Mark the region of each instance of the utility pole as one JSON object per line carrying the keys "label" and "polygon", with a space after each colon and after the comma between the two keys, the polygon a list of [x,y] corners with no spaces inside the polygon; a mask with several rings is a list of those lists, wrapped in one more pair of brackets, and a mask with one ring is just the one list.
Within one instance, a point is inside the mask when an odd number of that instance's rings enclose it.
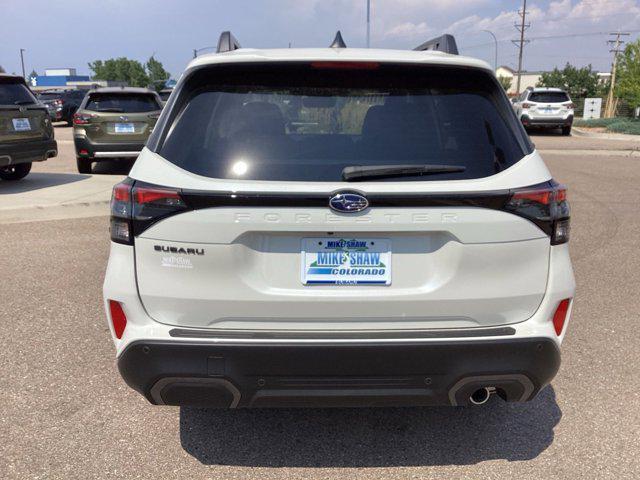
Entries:
{"label": "utility pole", "polygon": [[612,118],[615,114],[616,107],[614,104],[615,101],[614,94],[616,79],[616,75],[618,56],[622,50],[622,46],[625,42],[621,40],[621,36],[629,36],[630,32],[621,32],[619,31],[608,34],[611,36],[615,36],[615,40],[608,40],[608,44],[614,47],[609,51],[614,54],[612,65],[611,77],[609,93],[608,93],[604,115],[605,118]]}
{"label": "utility pole", "polygon": [[520,32],[520,40],[511,40],[515,45],[519,47],[519,57],[518,64],[517,79],[516,94],[520,94],[521,83],[521,79],[523,59],[523,54],[524,46],[530,41],[525,39],[525,30],[529,28],[530,24],[526,23],[526,15],[527,13],[526,8],[527,0],[523,0],[523,10],[518,12],[522,20],[520,24],[514,24],[515,28]]}
{"label": "utility pole", "polygon": [[367,0],[366,15],[366,47],[370,49],[370,0]]}
{"label": "utility pole", "polygon": [[26,50],[22,48],[20,48],[20,52],[22,69],[22,75],[25,80],[26,80],[25,72],[24,59],[23,52],[27,51]]}

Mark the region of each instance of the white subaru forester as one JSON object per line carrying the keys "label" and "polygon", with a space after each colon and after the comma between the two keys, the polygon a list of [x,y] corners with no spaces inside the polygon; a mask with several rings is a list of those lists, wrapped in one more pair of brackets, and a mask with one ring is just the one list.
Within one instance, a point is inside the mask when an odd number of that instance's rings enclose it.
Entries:
{"label": "white subaru forester", "polygon": [[217,53],[193,59],[174,90],[153,133],[127,179],[114,187],[111,209],[111,252],[104,284],[104,300],[120,372],[127,383],[154,404],[223,407],[430,405],[464,405],[485,403],[492,393],[511,403],[530,400],[554,378],[560,363],[559,350],[572,308],[575,285],[568,247],[569,211],[565,188],[555,181],[528,138],[488,64],[458,55],[452,36],[442,37],[411,51],[345,48],[339,37],[329,49],[241,50],[234,37],[224,32]]}

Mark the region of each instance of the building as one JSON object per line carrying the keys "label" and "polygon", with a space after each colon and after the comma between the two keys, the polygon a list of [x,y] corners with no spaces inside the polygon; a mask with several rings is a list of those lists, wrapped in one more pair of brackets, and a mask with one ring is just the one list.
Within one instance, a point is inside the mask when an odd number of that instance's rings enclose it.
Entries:
{"label": "building", "polygon": [[[496,69],[496,75],[498,78],[502,77],[511,79],[511,85],[507,92],[510,95],[514,95],[519,92],[516,91],[517,85],[517,72],[506,66],[501,66]],[[540,80],[543,71],[531,72],[523,71],[521,75],[521,82],[520,91],[522,91],[529,87],[535,87]]]}

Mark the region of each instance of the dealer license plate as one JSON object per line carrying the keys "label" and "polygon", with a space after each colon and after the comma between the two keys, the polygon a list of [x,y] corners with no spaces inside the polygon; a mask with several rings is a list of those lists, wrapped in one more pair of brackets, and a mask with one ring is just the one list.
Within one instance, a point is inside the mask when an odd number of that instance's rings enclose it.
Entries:
{"label": "dealer license plate", "polygon": [[322,238],[306,238],[302,240],[301,254],[302,258],[302,284],[307,285],[321,284],[330,285],[391,285],[391,241],[387,239],[324,237]]}

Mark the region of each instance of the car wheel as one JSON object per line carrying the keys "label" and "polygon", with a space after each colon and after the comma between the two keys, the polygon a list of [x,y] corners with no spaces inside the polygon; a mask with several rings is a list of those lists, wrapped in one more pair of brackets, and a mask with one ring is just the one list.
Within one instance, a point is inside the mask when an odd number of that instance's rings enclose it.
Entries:
{"label": "car wheel", "polygon": [[19,180],[23,178],[31,171],[32,163],[24,163],[20,164],[6,167],[0,169],[0,179],[5,180],[12,181]]}
{"label": "car wheel", "polygon": [[81,158],[77,157],[76,161],[77,163],[77,169],[79,173],[84,174],[91,174],[92,172],[92,163],[89,159]]}
{"label": "car wheel", "polygon": [[566,126],[566,127],[562,127],[562,135],[567,136],[569,136],[571,133],[572,126]]}

